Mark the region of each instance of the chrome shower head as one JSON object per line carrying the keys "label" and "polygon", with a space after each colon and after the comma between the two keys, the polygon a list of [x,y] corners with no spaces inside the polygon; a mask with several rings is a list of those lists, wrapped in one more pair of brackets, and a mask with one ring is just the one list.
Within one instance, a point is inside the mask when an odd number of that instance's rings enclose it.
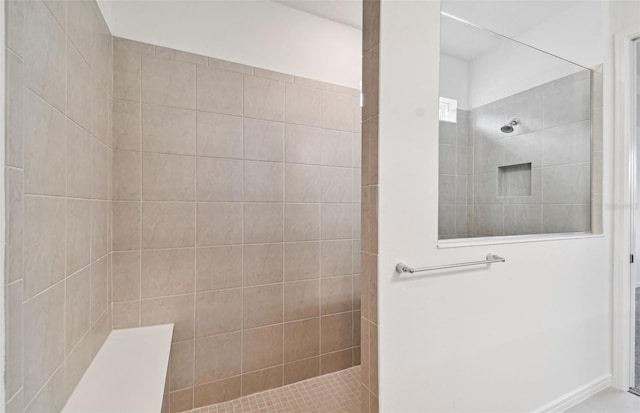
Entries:
{"label": "chrome shower head", "polygon": [[504,133],[512,133],[514,130],[514,126],[518,125],[520,122],[521,121],[517,118],[514,118],[508,123],[501,127],[500,130]]}

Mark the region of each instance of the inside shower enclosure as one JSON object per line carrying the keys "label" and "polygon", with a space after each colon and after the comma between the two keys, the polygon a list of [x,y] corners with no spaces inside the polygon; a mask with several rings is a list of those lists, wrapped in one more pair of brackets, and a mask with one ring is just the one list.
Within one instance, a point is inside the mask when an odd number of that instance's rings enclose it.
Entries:
{"label": "inside shower enclosure", "polygon": [[7,180],[7,359],[6,378],[7,411],[61,411],[111,330],[174,323],[163,411],[178,412],[205,406],[359,365],[361,358],[361,122],[360,90],[329,83],[112,36],[95,1],[32,1],[7,1],[7,147],[5,168]]}

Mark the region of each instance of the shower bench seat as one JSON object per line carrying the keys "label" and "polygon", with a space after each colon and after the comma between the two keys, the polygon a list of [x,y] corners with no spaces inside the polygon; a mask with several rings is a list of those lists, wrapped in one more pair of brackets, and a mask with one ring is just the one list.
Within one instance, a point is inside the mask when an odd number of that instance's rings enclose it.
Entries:
{"label": "shower bench seat", "polygon": [[157,413],[161,411],[174,324],[161,325],[117,330],[113,330],[109,335],[68,400],[62,412],[84,412],[150,412]]}

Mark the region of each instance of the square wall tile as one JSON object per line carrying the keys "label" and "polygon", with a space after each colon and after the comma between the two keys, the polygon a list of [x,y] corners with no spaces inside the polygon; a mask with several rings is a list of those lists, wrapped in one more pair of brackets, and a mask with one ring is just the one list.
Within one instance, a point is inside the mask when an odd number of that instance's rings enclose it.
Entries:
{"label": "square wall tile", "polygon": [[65,199],[59,198],[24,196],[25,214],[24,250],[30,253],[25,255],[24,264],[24,288],[25,300],[51,286],[64,278],[65,266],[65,245],[60,241],[65,239]]}
{"label": "square wall tile", "polygon": [[309,88],[293,84],[286,84],[285,118],[285,122],[320,127],[321,125],[321,105],[322,101],[321,90]]}
{"label": "square wall tile", "polygon": [[280,323],[283,321],[283,286],[280,284],[267,285],[252,287],[247,287],[243,289],[243,316],[244,320],[243,325],[244,329]]}
{"label": "square wall tile", "polygon": [[209,246],[241,244],[243,236],[242,228],[243,216],[243,208],[241,203],[198,203],[197,209],[196,236],[198,246]]}
{"label": "square wall tile", "polygon": [[230,158],[242,159],[243,153],[243,118],[234,116],[203,112],[197,112],[197,154],[203,156],[208,156]]}
{"label": "square wall tile", "polygon": [[197,110],[239,116],[243,114],[243,75],[229,71],[202,67],[198,65],[197,70]]}
{"label": "square wall tile", "polygon": [[237,289],[232,289],[199,293],[196,296],[196,337],[204,337],[242,330],[242,289]]}
{"label": "square wall tile", "polygon": [[196,111],[166,106],[152,105],[146,104],[142,106],[142,149],[147,152],[168,153],[173,154],[194,155],[196,150]]}
{"label": "square wall tile", "polygon": [[191,247],[195,245],[195,204],[191,203],[166,203],[144,202],[142,210],[142,249],[161,248]]}
{"label": "square wall tile", "polygon": [[141,292],[141,299],[149,298],[160,297],[192,293],[195,291],[195,248],[187,248],[185,249],[174,249],[150,251],[142,251]]}
{"label": "square wall tile", "polygon": [[144,55],[142,58],[142,102],[191,109],[196,109],[196,70],[194,64]]}
{"label": "square wall tile", "polygon": [[243,353],[242,360],[243,364],[242,369],[243,372],[248,372],[269,367],[283,363],[283,325],[277,325],[243,331]]}
{"label": "square wall tile", "polygon": [[280,122],[276,122],[244,118],[244,159],[253,160],[280,162],[284,161],[284,124]]}
{"label": "square wall tile", "polygon": [[278,81],[250,76],[244,76],[244,96],[243,100],[244,116],[252,118],[275,121],[284,121],[284,113],[285,91],[284,83]]}

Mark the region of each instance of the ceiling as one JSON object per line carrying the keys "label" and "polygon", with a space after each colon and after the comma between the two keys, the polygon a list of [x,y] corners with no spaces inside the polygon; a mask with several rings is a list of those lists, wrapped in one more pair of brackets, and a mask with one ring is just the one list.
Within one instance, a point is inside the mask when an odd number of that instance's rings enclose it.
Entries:
{"label": "ceiling", "polygon": [[362,26],[362,0],[272,0],[278,3],[343,24],[353,27],[357,29],[361,30]]}
{"label": "ceiling", "polygon": [[[508,37],[516,38],[553,16],[585,2],[594,0],[446,0],[442,0],[442,10],[479,26],[496,32]],[[499,37],[483,33],[477,29],[443,17],[441,39],[443,52],[451,56],[468,61],[480,56],[499,42]],[[359,29],[362,29],[362,0],[272,0],[281,4]]]}

